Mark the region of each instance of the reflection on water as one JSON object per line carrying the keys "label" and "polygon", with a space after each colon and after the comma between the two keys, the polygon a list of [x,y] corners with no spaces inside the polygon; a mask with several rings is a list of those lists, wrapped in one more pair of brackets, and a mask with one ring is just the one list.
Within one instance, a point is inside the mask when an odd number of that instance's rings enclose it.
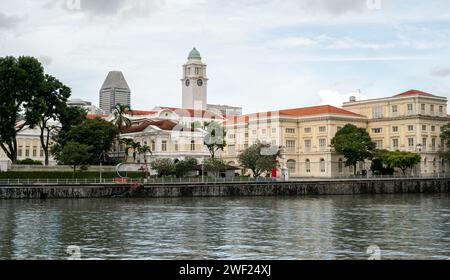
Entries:
{"label": "reflection on water", "polygon": [[0,201],[0,259],[64,259],[68,257],[66,250],[68,246],[75,245],[81,247],[81,259],[344,259],[349,258],[368,259],[367,248],[372,245],[380,246],[381,257],[387,259],[391,258],[450,259],[450,196],[446,194],[434,195],[336,196],[296,198],[263,197],[249,198],[188,198],[166,199],[98,199],[72,200],[16,200]]}

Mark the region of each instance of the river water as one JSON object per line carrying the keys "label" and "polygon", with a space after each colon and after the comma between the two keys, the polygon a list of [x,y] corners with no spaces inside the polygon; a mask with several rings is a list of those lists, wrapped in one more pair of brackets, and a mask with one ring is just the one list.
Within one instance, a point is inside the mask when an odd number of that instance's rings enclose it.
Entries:
{"label": "river water", "polygon": [[366,259],[371,256],[367,251],[368,247],[375,248],[374,254],[382,259],[450,259],[450,194],[430,195],[331,196],[282,198],[278,197],[142,199],[27,200],[0,200],[0,259],[68,259],[67,247],[71,245],[72,256],[88,259],[256,259],[260,260],[281,259]]}

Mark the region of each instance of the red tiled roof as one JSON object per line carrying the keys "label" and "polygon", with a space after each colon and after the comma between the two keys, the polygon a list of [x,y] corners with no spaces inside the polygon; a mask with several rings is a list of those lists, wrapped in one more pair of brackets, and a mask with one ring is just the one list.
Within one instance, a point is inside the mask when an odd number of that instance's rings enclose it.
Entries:
{"label": "red tiled roof", "polygon": [[[151,125],[156,126],[161,129],[164,130],[168,131],[173,130],[174,127],[178,124],[169,120],[165,120],[155,121],[146,120],[139,124],[140,125],[135,125],[128,128],[124,129],[122,133],[127,134],[127,133],[131,133],[140,132],[144,130],[149,126]],[[184,127],[182,127],[180,131],[193,131],[192,129]]]}
{"label": "red tiled roof", "polygon": [[183,109],[182,108],[170,107],[169,107],[159,107],[159,108],[164,110],[165,109],[169,110],[174,111],[179,115],[183,116],[196,117],[201,117],[206,118],[206,117],[214,119],[223,119],[223,116],[221,116],[214,112],[206,110]]}
{"label": "red tiled roof", "polygon": [[395,95],[396,96],[405,96],[414,95],[431,96],[435,96],[432,94],[417,90],[411,90]]}
{"label": "red tiled roof", "polygon": [[91,114],[87,114],[86,117],[86,119],[88,119],[92,120],[97,118],[101,118],[104,119],[109,117],[109,115],[103,115]]}
{"label": "red tiled roof", "polygon": [[329,105],[320,105],[322,106],[317,106],[301,108],[282,110],[280,111],[280,115],[293,116],[308,116],[312,115],[333,114],[344,115],[362,117],[364,116],[349,111],[341,108],[336,107]]}
{"label": "red tiled roof", "polygon": [[136,110],[130,110],[132,111],[127,111],[127,114],[134,116],[143,115],[151,115],[156,113],[158,112],[152,111]]}
{"label": "red tiled roof", "polygon": [[256,113],[240,116],[231,117],[227,118],[226,124],[241,123],[246,123],[253,119],[257,119],[266,117],[283,116],[302,117],[306,116],[321,115],[331,114],[338,115],[343,115],[357,117],[365,117],[365,116],[348,111],[344,109],[339,108],[329,105],[322,105],[320,106],[316,106],[300,108],[288,109],[278,111],[268,112],[264,112]]}

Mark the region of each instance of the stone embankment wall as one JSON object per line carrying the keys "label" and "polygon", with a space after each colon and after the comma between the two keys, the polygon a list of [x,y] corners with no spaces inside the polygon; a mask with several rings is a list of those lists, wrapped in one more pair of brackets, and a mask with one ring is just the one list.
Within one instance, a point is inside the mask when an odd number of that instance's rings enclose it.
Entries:
{"label": "stone embankment wall", "polygon": [[231,182],[223,183],[193,184],[159,184],[142,186],[119,184],[87,185],[54,185],[50,186],[40,185],[9,186],[5,185],[0,186],[0,199],[37,199],[60,198],[104,198],[127,197],[210,197],[233,196],[292,196],[315,195],[348,195],[371,194],[418,193],[448,193],[450,189],[450,178],[435,178],[431,179],[412,179],[336,180],[299,181],[291,182],[245,183]]}

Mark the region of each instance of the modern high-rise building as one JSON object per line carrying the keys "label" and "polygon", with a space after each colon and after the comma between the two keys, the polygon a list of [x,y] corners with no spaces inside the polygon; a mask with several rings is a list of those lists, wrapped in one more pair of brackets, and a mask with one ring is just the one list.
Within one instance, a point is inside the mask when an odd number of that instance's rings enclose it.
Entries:
{"label": "modern high-rise building", "polygon": [[131,92],[122,72],[118,71],[112,71],[108,73],[108,74],[100,90],[100,107],[104,112],[108,114],[112,112],[112,108],[117,104],[121,104],[131,106]]}

